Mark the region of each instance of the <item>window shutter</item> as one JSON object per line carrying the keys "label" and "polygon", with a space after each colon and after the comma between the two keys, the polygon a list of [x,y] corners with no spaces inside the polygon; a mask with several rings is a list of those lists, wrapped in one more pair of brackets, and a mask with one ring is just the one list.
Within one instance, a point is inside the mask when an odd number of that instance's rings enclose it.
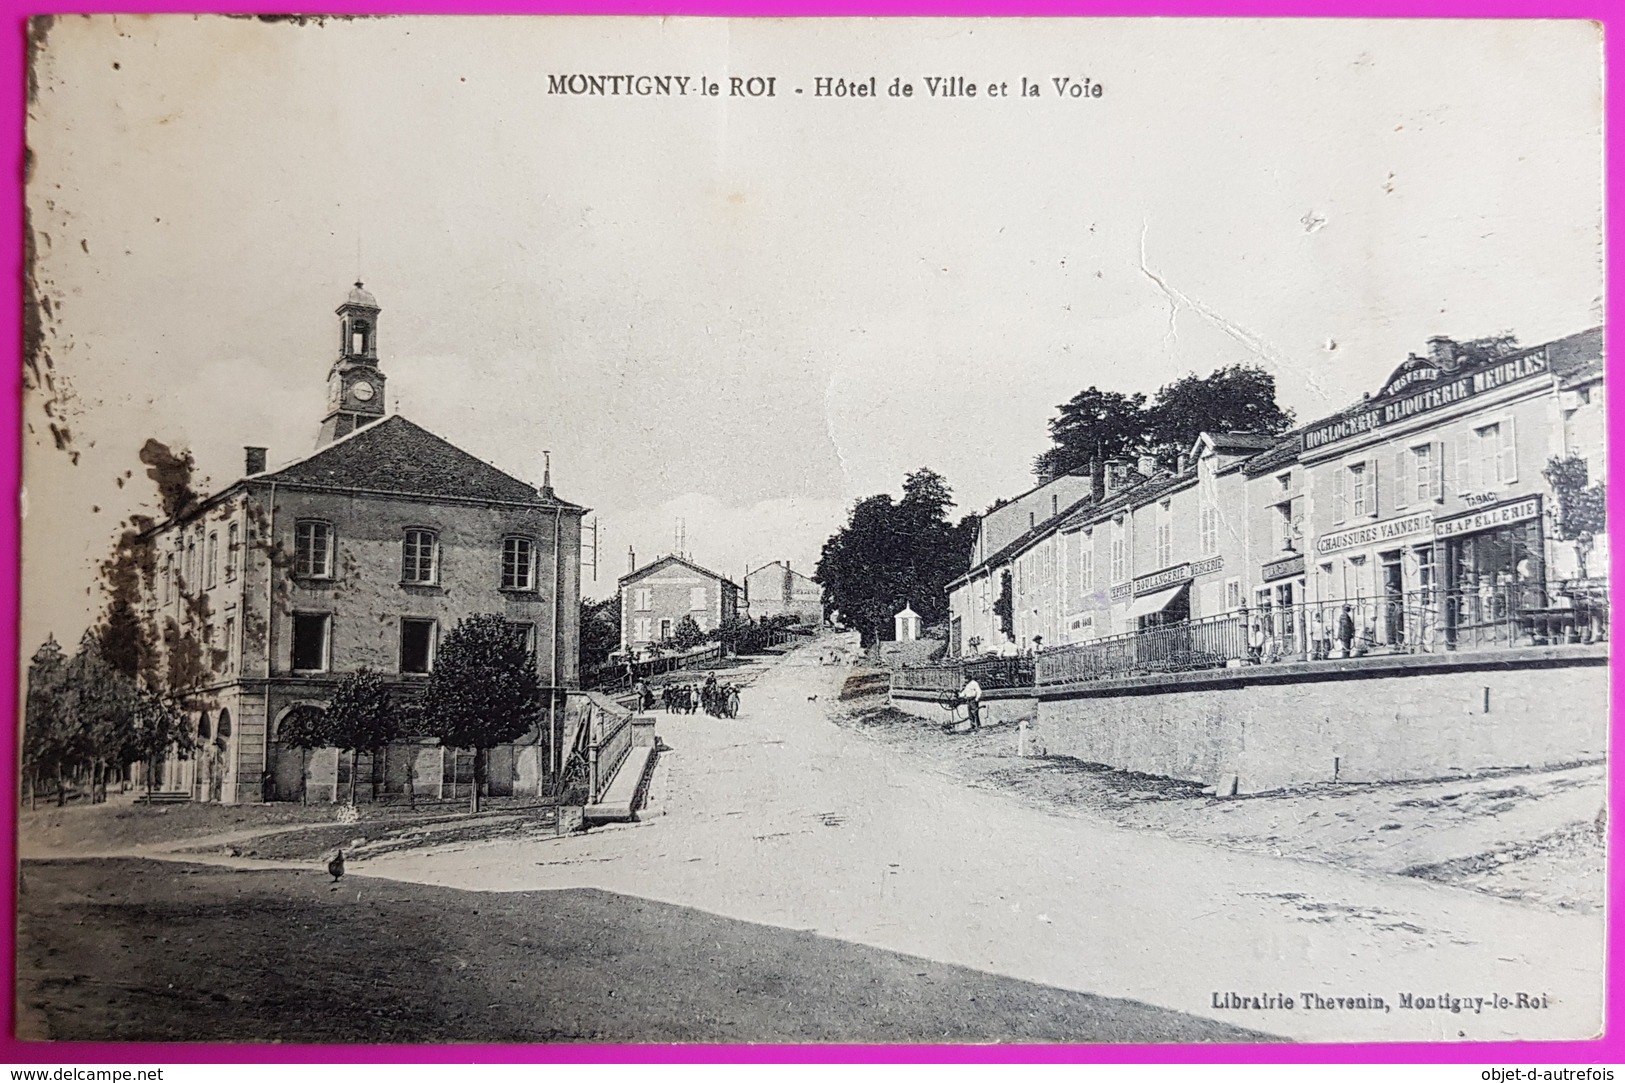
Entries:
{"label": "window shutter", "polygon": [[1377,457],[1371,457],[1366,464],[1367,477],[1368,505],[1366,511],[1370,517],[1377,517],[1381,508],[1380,493],[1380,477]]}
{"label": "window shutter", "polygon": [[1430,478],[1431,496],[1436,503],[1442,503],[1444,498],[1444,475],[1445,447],[1443,440],[1433,443],[1432,452],[1432,466]]}
{"label": "window shutter", "polygon": [[1500,473],[1502,482],[1513,482],[1517,481],[1516,444],[1514,421],[1513,417],[1509,416],[1501,421],[1499,432],[1500,442],[1499,454],[1500,458]]}
{"label": "window shutter", "polygon": [[1396,450],[1394,461],[1394,499],[1393,504],[1396,509],[1405,507],[1409,503],[1407,490],[1408,480],[1407,459],[1411,452],[1408,447],[1402,447]]}
{"label": "window shutter", "polygon": [[1347,481],[1346,476],[1347,470],[1342,464],[1338,464],[1333,471],[1333,502],[1335,522],[1344,522],[1348,517],[1348,510]]}
{"label": "window shutter", "polygon": [[1474,483],[1472,458],[1477,437],[1476,432],[1469,430],[1458,440],[1455,475],[1453,479],[1455,492],[1460,495],[1474,490]]}

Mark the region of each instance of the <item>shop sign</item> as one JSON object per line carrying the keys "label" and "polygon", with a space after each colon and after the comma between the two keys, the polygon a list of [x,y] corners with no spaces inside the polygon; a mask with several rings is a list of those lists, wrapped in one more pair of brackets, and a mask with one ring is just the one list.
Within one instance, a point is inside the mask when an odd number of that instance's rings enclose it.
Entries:
{"label": "shop sign", "polygon": [[1303,575],[1305,571],[1305,558],[1301,553],[1293,556],[1277,560],[1264,565],[1262,571],[1263,580],[1267,582],[1285,578]]}
{"label": "shop sign", "polygon": [[1541,497],[1532,496],[1440,521],[1434,527],[1435,536],[1441,540],[1524,522],[1539,517],[1541,509]]}
{"label": "shop sign", "polygon": [[1423,511],[1323,535],[1316,540],[1316,549],[1319,554],[1326,555],[1372,544],[1402,540],[1413,535],[1426,533],[1435,527],[1432,511]]}
{"label": "shop sign", "polygon": [[1136,597],[1183,583],[1193,578],[1191,565],[1186,562],[1133,580],[1133,593]]}
{"label": "shop sign", "polygon": [[1110,586],[1109,597],[1112,602],[1118,602],[1126,600],[1132,597],[1134,592],[1132,583],[1121,583]]}
{"label": "shop sign", "polygon": [[1397,371],[1384,388],[1383,396],[1410,388],[1419,383],[1433,383],[1427,388],[1362,407],[1359,411],[1324,423],[1307,431],[1304,437],[1304,449],[1310,451],[1433,411],[1531,376],[1547,372],[1550,364],[1544,348],[1532,353],[1495,364],[1473,373],[1441,382],[1437,370],[1432,377],[1423,377],[1424,368]]}

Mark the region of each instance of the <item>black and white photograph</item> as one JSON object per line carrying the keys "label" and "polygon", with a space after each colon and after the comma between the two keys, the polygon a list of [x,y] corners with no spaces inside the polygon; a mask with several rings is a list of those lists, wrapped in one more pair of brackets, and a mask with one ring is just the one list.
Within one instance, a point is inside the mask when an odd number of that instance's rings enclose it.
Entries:
{"label": "black and white photograph", "polygon": [[1582,1041],[1602,1035],[1606,994],[1609,672],[1602,26],[1586,20],[58,15],[29,24],[16,892],[16,1038],[39,1042],[950,1045]]}

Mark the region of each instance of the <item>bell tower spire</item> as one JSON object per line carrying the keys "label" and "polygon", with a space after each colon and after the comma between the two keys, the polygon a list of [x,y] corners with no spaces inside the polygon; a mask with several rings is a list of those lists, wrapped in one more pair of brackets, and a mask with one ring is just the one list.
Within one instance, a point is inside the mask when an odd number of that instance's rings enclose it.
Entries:
{"label": "bell tower spire", "polygon": [[377,343],[377,321],[380,309],[375,299],[359,279],[336,312],[340,320],[341,339],[339,355],[330,368],[328,413],[324,419],[318,444],[324,445],[385,416],[384,375],[379,366]]}

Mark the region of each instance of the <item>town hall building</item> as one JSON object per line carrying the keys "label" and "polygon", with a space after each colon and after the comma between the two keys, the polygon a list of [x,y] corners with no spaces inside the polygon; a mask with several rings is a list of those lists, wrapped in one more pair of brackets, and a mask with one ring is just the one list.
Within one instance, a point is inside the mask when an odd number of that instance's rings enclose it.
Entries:
{"label": "town hall building", "polygon": [[[159,788],[189,790],[195,799],[229,802],[332,799],[347,786],[348,759],[332,749],[298,751],[280,738],[299,712],[323,711],[340,678],[364,666],[384,674],[396,702],[408,706],[433,670],[439,642],[462,618],[500,613],[532,648],[546,699],[539,727],[512,744],[492,750],[486,771],[492,794],[539,792],[558,771],[567,690],[578,687],[581,507],[556,495],[547,470],[539,487],[496,468],[401,416],[386,414],[385,377],[378,354],[378,303],[358,282],[339,307],[340,349],[328,372],[328,403],[315,452],[269,470],[264,448],[247,448],[244,478],[196,502],[142,537],[150,558],[144,615],[164,688],[181,702],[202,746],[197,756],[167,764]],[[471,753],[442,748],[430,738],[410,738],[360,762],[357,791],[438,796],[471,777]]]}

